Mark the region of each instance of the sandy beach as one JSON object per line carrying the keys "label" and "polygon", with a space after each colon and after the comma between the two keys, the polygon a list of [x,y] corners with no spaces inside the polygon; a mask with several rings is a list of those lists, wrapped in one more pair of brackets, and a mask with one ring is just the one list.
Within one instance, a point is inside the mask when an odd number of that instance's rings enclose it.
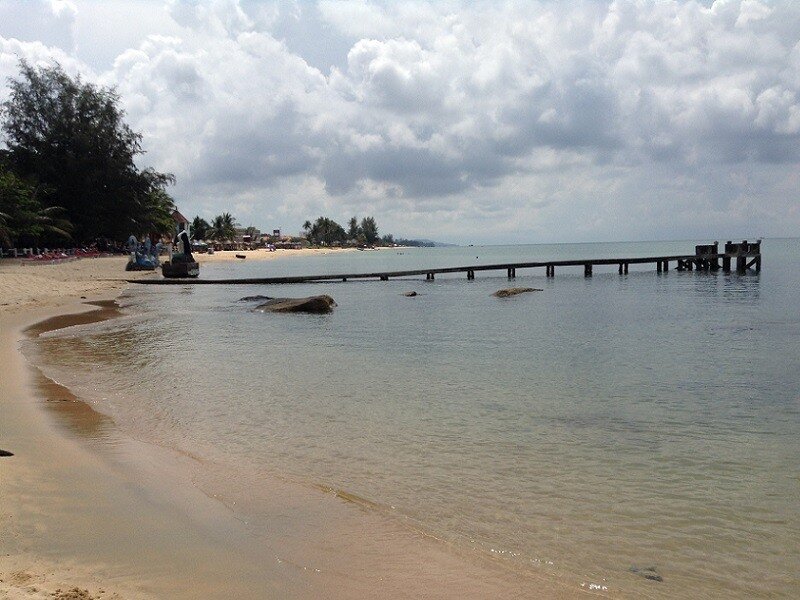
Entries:
{"label": "sandy beach", "polygon": [[[126,437],[103,415],[29,364],[18,350],[22,338],[49,330],[116,316],[114,301],[127,288],[121,276],[150,277],[154,274],[124,274],[125,257],[76,260],[56,265],[24,265],[16,261],[0,262],[0,447],[15,456],[0,458],[0,537],[3,551],[0,560],[0,598],[94,599],[99,598],[456,598],[513,597],[570,598],[585,594],[571,583],[516,573],[485,559],[459,551],[346,495],[294,484],[268,474],[258,474],[259,487],[246,494],[227,493],[205,475],[200,459]],[[257,502],[268,510],[269,535],[254,536],[237,510],[237,503]],[[247,258],[271,259],[307,251],[253,252]],[[225,260],[236,253],[219,253],[201,260]]]}

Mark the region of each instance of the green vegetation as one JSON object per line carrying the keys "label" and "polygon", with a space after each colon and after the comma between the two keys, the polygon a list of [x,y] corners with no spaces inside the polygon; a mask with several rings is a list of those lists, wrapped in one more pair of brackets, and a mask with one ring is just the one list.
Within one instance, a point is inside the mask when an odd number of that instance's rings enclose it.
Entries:
{"label": "green vegetation", "polygon": [[370,246],[379,245],[383,242],[378,234],[378,227],[374,217],[365,217],[359,222],[357,217],[353,216],[348,222],[348,227],[347,231],[335,221],[326,217],[320,217],[313,223],[307,220],[302,227],[309,243],[316,245],[366,245]]}
{"label": "green vegetation", "polygon": [[195,216],[191,224],[191,229],[192,237],[197,240],[204,240],[209,239],[210,224],[199,216]]}
{"label": "green vegetation", "polygon": [[0,170],[0,244],[9,246],[19,240],[24,244],[34,245],[44,238],[53,239],[65,239],[70,238],[71,224],[62,218],[63,209],[56,207],[43,207],[38,199],[36,187],[23,181],[10,171]]}
{"label": "green vegetation", "polygon": [[324,245],[344,244],[347,240],[347,234],[341,225],[326,217],[319,217],[312,225],[310,221],[305,221],[304,228],[308,240],[311,244]]}
{"label": "green vegetation", "polygon": [[141,134],[133,131],[124,121],[124,113],[119,107],[119,97],[114,90],[83,82],[80,77],[70,78],[58,64],[37,68],[21,60],[19,78],[9,80],[10,96],[0,107],[1,128],[7,149],[0,158],[0,214],[0,243],[7,245],[22,243],[63,243],[68,236],[77,244],[89,243],[99,238],[124,241],[130,234],[138,235],[170,233],[173,227],[171,216],[174,204],[165,187],[175,182],[172,175],[137,167],[134,160],[141,152]]}
{"label": "green vegetation", "polygon": [[[208,238],[217,241],[227,241],[232,240],[236,237],[235,223],[231,213],[224,213],[214,218],[207,232]],[[194,239],[200,239],[196,235]]]}

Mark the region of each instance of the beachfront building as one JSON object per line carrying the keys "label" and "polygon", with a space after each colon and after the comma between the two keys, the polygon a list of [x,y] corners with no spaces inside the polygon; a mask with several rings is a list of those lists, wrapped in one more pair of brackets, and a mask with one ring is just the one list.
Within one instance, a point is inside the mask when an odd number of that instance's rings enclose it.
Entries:
{"label": "beachfront building", "polygon": [[190,225],[190,221],[184,216],[176,209],[172,213],[172,218],[175,226],[174,235],[176,236],[183,231],[187,231],[191,236]]}

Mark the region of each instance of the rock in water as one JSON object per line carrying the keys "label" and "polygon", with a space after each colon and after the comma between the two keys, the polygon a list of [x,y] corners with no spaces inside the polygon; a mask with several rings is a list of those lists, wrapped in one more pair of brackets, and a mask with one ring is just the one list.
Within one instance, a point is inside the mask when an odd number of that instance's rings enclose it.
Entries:
{"label": "rock in water", "polygon": [[657,568],[653,566],[641,568],[642,567],[632,566],[629,571],[649,580],[659,582],[663,582],[663,577],[658,573]]}
{"label": "rock in water", "polygon": [[322,295],[313,297],[299,298],[275,298],[257,306],[254,310],[265,312],[277,312],[281,313],[292,312],[300,312],[316,314],[323,314],[330,313],[336,304],[333,298],[327,295]]}
{"label": "rock in water", "polygon": [[417,296],[417,292],[415,291],[408,291],[404,293],[404,296],[409,297],[413,297]]}
{"label": "rock in water", "polygon": [[241,302],[249,302],[256,301],[271,300],[275,299],[272,297],[261,295],[255,295],[253,296],[249,296],[243,297],[238,300]]}
{"label": "rock in water", "polygon": [[493,295],[499,298],[504,298],[524,293],[538,291],[542,291],[541,289],[535,288],[508,288],[496,291]]}

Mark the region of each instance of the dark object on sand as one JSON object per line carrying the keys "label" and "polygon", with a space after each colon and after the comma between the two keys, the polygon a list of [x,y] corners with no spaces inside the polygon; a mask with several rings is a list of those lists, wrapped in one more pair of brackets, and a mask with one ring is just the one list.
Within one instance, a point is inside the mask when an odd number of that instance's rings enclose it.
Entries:
{"label": "dark object on sand", "polygon": [[499,298],[504,298],[513,296],[524,293],[538,291],[542,291],[541,289],[535,288],[523,288],[512,288],[502,289],[497,291],[493,295]]}
{"label": "dark object on sand", "polygon": [[167,261],[162,264],[162,275],[166,278],[197,278],[199,275],[199,263],[193,260],[190,253],[188,261],[185,254],[174,254],[171,261]]}
{"label": "dark object on sand", "polygon": [[199,276],[199,265],[195,260],[191,252],[191,243],[187,231],[181,231],[174,241],[182,246],[182,253],[173,254],[171,260],[162,264],[162,275],[166,278],[195,278]]}
{"label": "dark object on sand", "polygon": [[649,580],[659,582],[663,582],[663,578],[657,571],[656,567],[652,566],[650,567],[640,568],[633,565],[629,570],[629,571],[642,577]]}
{"label": "dark object on sand", "polygon": [[278,298],[272,299],[258,306],[254,310],[262,312],[277,312],[281,313],[294,312],[301,312],[315,314],[326,314],[331,312],[336,303],[333,298],[327,295],[322,295],[303,298]]}
{"label": "dark object on sand", "polygon": [[15,455],[11,452],[4,450],[0,449],[0,457],[10,457]]}
{"label": "dark object on sand", "polygon": [[253,296],[249,296],[243,297],[238,300],[241,302],[249,302],[256,301],[271,300],[275,299],[272,297],[261,295],[255,295]]}
{"label": "dark object on sand", "polygon": [[409,297],[414,297],[418,295],[416,291],[409,291],[404,293],[404,296]]}
{"label": "dark object on sand", "polygon": [[126,264],[125,271],[154,271],[156,267],[154,264],[139,264],[135,262],[130,262],[130,261]]}
{"label": "dark object on sand", "polygon": [[238,254],[236,254],[235,257],[239,259],[246,259],[246,255]]}

